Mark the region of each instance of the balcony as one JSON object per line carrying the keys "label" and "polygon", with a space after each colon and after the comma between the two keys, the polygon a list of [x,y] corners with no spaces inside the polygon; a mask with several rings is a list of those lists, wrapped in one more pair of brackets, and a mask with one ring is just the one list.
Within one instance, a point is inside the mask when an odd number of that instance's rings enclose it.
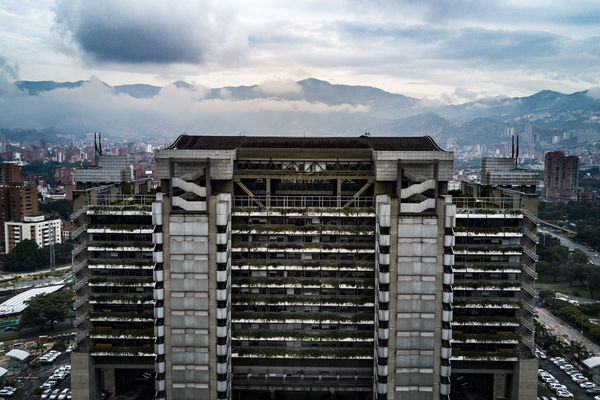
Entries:
{"label": "balcony", "polygon": [[442,321],[447,322],[452,322],[453,311],[442,310]]}
{"label": "balcony", "polygon": [[153,273],[153,278],[155,282],[163,282],[164,280],[164,271],[162,270],[154,270]]}
{"label": "balcony", "polygon": [[450,359],[452,355],[452,348],[444,347],[442,347],[440,351],[441,351],[441,358],[448,359]]}
{"label": "balcony", "polygon": [[388,340],[389,338],[389,329],[385,328],[377,328],[377,333],[378,339],[384,340]]}
{"label": "balcony", "polygon": [[[283,212],[288,215],[309,215],[327,213],[343,214],[353,216],[357,214],[366,214],[369,216],[374,216],[374,197],[370,196],[360,196],[358,197],[346,196],[240,196],[234,196],[234,214],[255,212],[270,212],[274,215],[279,212]],[[268,204],[268,207],[263,207]]]}
{"label": "balcony", "polygon": [[443,284],[446,285],[450,285],[454,284],[454,274],[452,273],[444,273],[443,276]]}
{"label": "balcony", "polygon": [[389,310],[378,310],[378,319],[381,321],[389,321]]}
{"label": "balcony", "polygon": [[166,368],[164,360],[163,362],[159,362],[155,364],[156,366],[156,372],[157,374],[161,374],[165,373]]}
{"label": "balcony", "polygon": [[451,366],[448,365],[448,366],[441,365],[440,368],[440,375],[443,377],[448,377],[448,379],[451,375]]}
{"label": "balcony", "polygon": [[388,366],[386,365],[377,365],[377,375],[383,376],[387,376],[388,374]]}
{"label": "balcony", "polygon": [[389,303],[390,298],[389,295],[389,291],[379,291],[378,294],[378,298],[379,302],[382,302]]}
{"label": "balcony", "polygon": [[445,303],[450,304],[452,303],[454,299],[454,295],[453,292],[443,292],[442,295],[442,302]]}

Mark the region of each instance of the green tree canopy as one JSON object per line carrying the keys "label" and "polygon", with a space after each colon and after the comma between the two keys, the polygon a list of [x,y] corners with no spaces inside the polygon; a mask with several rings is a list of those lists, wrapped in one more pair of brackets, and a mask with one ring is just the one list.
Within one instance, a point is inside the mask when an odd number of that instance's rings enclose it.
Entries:
{"label": "green tree canopy", "polygon": [[67,314],[73,307],[73,293],[69,291],[61,291],[52,293],[39,295],[34,297],[27,301],[28,306],[23,312],[19,324],[19,328],[33,326],[38,326],[43,330],[48,324],[52,329],[56,323],[62,321],[66,318]]}

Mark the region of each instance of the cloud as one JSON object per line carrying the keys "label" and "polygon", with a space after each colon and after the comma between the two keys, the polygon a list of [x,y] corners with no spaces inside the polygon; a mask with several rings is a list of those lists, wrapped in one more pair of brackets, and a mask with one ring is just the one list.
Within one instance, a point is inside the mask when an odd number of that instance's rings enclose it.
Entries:
{"label": "cloud", "polygon": [[174,84],[165,86],[153,98],[135,98],[123,93],[118,94],[98,78],[92,77],[80,86],[72,89],[61,88],[43,92],[35,96],[28,95],[11,84],[13,88],[9,95],[0,95],[0,109],[4,110],[0,117],[0,127],[15,127],[37,129],[54,127],[67,133],[77,133],[101,130],[111,135],[130,136],[143,134],[160,138],[185,131],[199,133],[236,133],[242,131],[252,134],[301,134],[305,131],[320,133],[343,133],[345,129],[356,129],[356,121],[369,115],[369,107],[365,105],[338,104],[330,105],[321,102],[302,100],[289,100],[273,97],[242,99],[205,97],[208,89]]}
{"label": "cloud", "polygon": [[244,45],[244,38],[231,32],[231,26],[235,18],[232,12],[218,7],[209,0],[196,0],[189,2],[173,2],[165,0],[148,1],[134,0],[124,2],[119,0],[59,0],[54,10],[56,31],[63,37],[67,45],[73,44],[89,58],[98,62],[136,63],[186,63],[197,64],[215,60],[222,56],[231,57],[231,46],[240,51]]}
{"label": "cloud", "polygon": [[302,86],[298,85],[294,80],[288,79],[286,80],[271,80],[260,83],[258,87],[261,92],[267,95],[275,95],[294,94],[298,94],[302,92]]}
{"label": "cloud", "polygon": [[600,87],[593,87],[595,88],[591,88],[586,91],[586,95],[590,97],[595,100],[600,100]]}
{"label": "cloud", "polygon": [[8,61],[4,58],[0,56],[0,77],[4,76],[12,80],[17,80],[19,75],[18,70],[18,65],[14,64],[15,65],[10,65]]}

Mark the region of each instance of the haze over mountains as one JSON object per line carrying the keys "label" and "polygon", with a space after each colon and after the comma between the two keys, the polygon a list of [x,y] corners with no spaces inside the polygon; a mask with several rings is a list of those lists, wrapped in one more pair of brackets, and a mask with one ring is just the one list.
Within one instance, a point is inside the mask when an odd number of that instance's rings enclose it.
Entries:
{"label": "haze over mountains", "polygon": [[[68,82],[36,81],[5,82],[0,84],[0,128],[52,129],[48,131],[76,134],[99,130],[108,135],[158,137],[167,141],[181,133],[214,134],[337,136],[348,135],[355,136],[365,132],[382,136],[432,135],[443,146],[451,139],[460,144],[497,143],[505,127],[515,127],[516,133],[522,132],[524,124],[533,124],[542,135],[563,130],[586,128],[600,129],[600,88],[568,94],[546,90],[527,97],[494,97],[456,105],[447,105],[391,93],[369,86],[336,85],[316,79],[297,81],[270,81],[251,86],[212,88],[196,87],[181,80],[162,87],[143,84],[111,86],[94,77],[87,81]],[[9,138],[17,131],[7,131]]]}

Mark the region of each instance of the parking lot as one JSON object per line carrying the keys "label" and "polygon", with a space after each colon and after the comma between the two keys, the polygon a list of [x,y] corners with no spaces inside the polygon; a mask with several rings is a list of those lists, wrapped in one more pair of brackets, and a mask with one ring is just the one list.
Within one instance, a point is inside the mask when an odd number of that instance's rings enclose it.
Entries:
{"label": "parking lot", "polygon": [[[569,392],[573,394],[573,398],[579,400],[593,399],[593,396],[588,395],[585,390],[580,388],[579,385],[572,381],[570,377],[566,373],[553,363],[549,360],[540,360],[540,368],[544,369],[553,375],[559,382],[561,384],[566,386]],[[542,388],[538,391],[538,396],[544,395],[549,398],[554,397],[559,397],[551,391],[546,387]]]}
{"label": "parking lot", "polygon": [[[70,353],[63,353],[51,364],[41,364],[39,370],[32,372],[28,372],[24,375],[19,376],[18,378],[21,382],[17,391],[11,399],[20,400],[29,400],[33,397],[34,389],[44,383],[54,372],[58,366],[66,364],[70,365]],[[69,375],[56,386],[54,387],[59,389],[70,388],[71,386],[71,380]]]}

